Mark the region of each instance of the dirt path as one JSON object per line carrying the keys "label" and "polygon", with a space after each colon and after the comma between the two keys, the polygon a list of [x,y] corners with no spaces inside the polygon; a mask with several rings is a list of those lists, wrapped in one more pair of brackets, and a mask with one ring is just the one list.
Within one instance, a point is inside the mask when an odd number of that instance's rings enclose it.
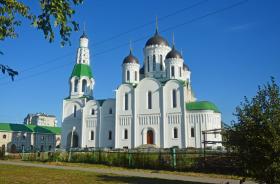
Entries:
{"label": "dirt path", "polygon": [[[112,174],[128,176],[136,177],[151,178],[156,178],[170,180],[175,180],[193,182],[207,183],[226,184],[224,183],[228,182],[231,184],[239,184],[239,180],[229,179],[225,179],[206,177],[200,177],[188,176],[169,174],[157,173],[156,171],[152,172],[146,172],[119,170],[115,170],[104,168],[88,168],[69,166],[58,166],[42,164],[24,162],[2,161],[0,159],[0,164],[13,165],[25,166],[32,167],[36,167],[53,169],[70,170],[80,171],[91,172],[102,174]],[[249,182],[245,182],[245,184],[255,184],[254,182],[248,181]]]}

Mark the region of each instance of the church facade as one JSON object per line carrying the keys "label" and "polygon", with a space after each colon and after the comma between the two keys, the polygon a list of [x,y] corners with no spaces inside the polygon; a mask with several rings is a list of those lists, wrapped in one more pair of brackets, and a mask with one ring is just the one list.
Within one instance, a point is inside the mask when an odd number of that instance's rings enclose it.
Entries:
{"label": "church facade", "polygon": [[[88,46],[89,40],[84,33],[80,38],[80,46],[78,49],[76,63],[73,69],[69,82],[70,87],[69,96],[63,100],[62,131],[62,145],[64,148],[75,147],[84,148],[88,147],[109,148],[136,148],[143,145],[152,145],[159,148],[167,148],[174,147],[185,148],[190,147],[199,148],[203,147],[203,138],[202,131],[221,128],[221,114],[217,107],[212,103],[208,101],[198,101],[194,96],[191,85],[191,72],[188,66],[186,65],[182,56],[176,49],[174,43],[171,48],[168,42],[157,32],[147,41],[143,50],[144,54],[144,59],[142,67],[130,49],[129,55],[124,58],[122,65],[122,83],[117,87],[115,98],[113,99],[98,100],[93,97],[93,91],[95,83],[90,66],[90,54]],[[221,134],[207,134],[205,139],[209,141],[222,141]],[[221,143],[206,146],[214,147],[221,146]]]}

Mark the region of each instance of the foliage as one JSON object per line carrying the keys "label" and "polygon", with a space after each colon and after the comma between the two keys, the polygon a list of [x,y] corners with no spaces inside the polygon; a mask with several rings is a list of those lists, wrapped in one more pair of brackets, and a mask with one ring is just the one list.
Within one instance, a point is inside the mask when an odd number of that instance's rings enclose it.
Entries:
{"label": "foliage", "polygon": [[[229,174],[235,174],[240,175],[240,170],[238,166],[238,161],[236,157],[222,152],[206,152],[206,164],[203,156],[200,151],[188,150],[178,150],[176,153],[176,165],[174,168],[172,156],[170,150],[160,151],[139,151],[141,150],[133,151],[110,151],[94,150],[96,151],[80,152],[72,152],[71,161],[69,162],[78,163],[101,164],[112,166],[135,168],[144,169],[166,170],[189,171],[207,172]],[[68,162],[68,158],[69,154],[66,152],[41,152],[36,152],[32,153],[25,153],[22,160],[36,161],[40,161],[44,162],[48,161],[55,162]]]}
{"label": "foliage", "polygon": [[0,65],[0,69],[4,75],[7,71],[7,73],[12,79],[12,81],[14,81],[14,77],[19,74],[18,73],[18,72],[12,69],[7,66],[5,66],[1,64]]}
{"label": "foliage", "polygon": [[[31,10],[30,6],[25,3],[21,2],[17,0],[0,0],[0,41],[4,41],[6,38],[15,38],[19,36],[16,30],[17,27],[22,25],[22,20],[24,19],[30,22],[32,26],[43,32],[44,36],[49,42],[53,42],[55,37],[54,28],[58,28],[59,34],[61,38],[61,46],[65,45],[66,43],[71,44],[70,39],[69,39],[72,31],[77,31],[79,27],[78,23],[72,19],[75,13],[74,6],[81,4],[84,0],[40,0],[38,4],[37,1],[31,2],[39,5],[38,9],[33,9]],[[0,68],[4,74],[6,70],[13,80],[15,75],[19,74],[18,73],[6,66],[0,65]],[[0,54],[4,54],[0,50]]]}
{"label": "foliage", "polygon": [[54,39],[54,27],[58,27],[61,38],[61,44],[70,43],[69,37],[72,31],[77,31],[79,26],[77,22],[71,19],[75,12],[73,6],[81,4],[84,0],[40,0],[39,3],[40,7],[36,12],[35,8],[32,12],[28,5],[23,3],[16,0],[0,0],[1,7],[0,8],[0,40],[3,40],[8,37],[13,38],[19,36],[15,29],[23,23],[20,17],[29,20],[32,25],[39,30],[43,31],[45,38],[52,42]]}
{"label": "foliage", "polygon": [[279,87],[275,82],[274,78],[271,78],[271,82],[259,88],[256,95],[250,101],[246,96],[242,104],[236,108],[236,115],[238,122],[234,124],[232,128],[225,132],[225,137],[227,140],[227,147],[236,152],[241,160],[242,165],[249,175],[261,182],[272,183],[280,183],[280,110],[280,100]]}

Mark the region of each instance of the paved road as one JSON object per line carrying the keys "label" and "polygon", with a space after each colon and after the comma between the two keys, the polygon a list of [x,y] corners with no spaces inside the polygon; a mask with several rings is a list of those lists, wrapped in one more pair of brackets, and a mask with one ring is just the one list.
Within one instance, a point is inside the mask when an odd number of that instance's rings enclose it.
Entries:
{"label": "paved road", "polygon": [[[46,168],[55,169],[70,170],[81,171],[92,172],[102,174],[112,174],[130,176],[135,177],[154,178],[170,180],[174,180],[185,181],[194,182],[222,184],[228,182],[231,184],[239,184],[239,180],[227,179],[214,178],[206,177],[201,177],[187,176],[171,174],[167,174],[152,172],[128,171],[130,170],[115,170],[104,168],[88,168],[69,166],[58,166],[43,164],[32,163],[24,162],[2,161],[0,159],[0,164],[17,165],[22,166],[35,167]],[[248,181],[249,182],[245,182],[245,184],[255,184],[254,182]]]}

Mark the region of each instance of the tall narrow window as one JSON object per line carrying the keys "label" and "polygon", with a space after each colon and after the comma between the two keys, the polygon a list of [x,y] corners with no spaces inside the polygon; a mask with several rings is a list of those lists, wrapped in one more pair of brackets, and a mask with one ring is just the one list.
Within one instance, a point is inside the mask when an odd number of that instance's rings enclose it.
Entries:
{"label": "tall narrow window", "polygon": [[191,137],[195,137],[195,134],[194,127],[191,127]]}
{"label": "tall narrow window", "polygon": [[74,84],[74,92],[77,92],[78,90],[78,79],[75,79]]}
{"label": "tall narrow window", "polygon": [[163,58],[161,54],[160,56],[160,69],[162,72],[163,68]]}
{"label": "tall narrow window", "polygon": [[111,140],[112,140],[112,131],[109,131],[108,139]]}
{"label": "tall narrow window", "polygon": [[138,76],[137,75],[137,71],[135,71],[135,81],[137,81]]}
{"label": "tall narrow window", "polygon": [[171,66],[171,76],[174,77],[175,75],[175,70],[174,66]]}
{"label": "tall narrow window", "polygon": [[124,139],[128,139],[128,130],[126,128],[124,131]]}
{"label": "tall narrow window", "polygon": [[127,81],[130,81],[130,71],[128,69],[126,75]]}
{"label": "tall narrow window", "polygon": [[181,78],[182,74],[182,69],[183,68],[179,67],[179,75]]}
{"label": "tall narrow window", "polygon": [[157,56],[153,55],[153,71],[156,71],[156,57]]}
{"label": "tall narrow window", "polygon": [[173,136],[174,138],[178,138],[178,129],[175,127],[173,130]]}
{"label": "tall narrow window", "polygon": [[91,131],[91,133],[90,136],[91,134],[90,140],[94,140],[94,131]]}
{"label": "tall narrow window", "polygon": [[152,109],[152,92],[150,91],[148,91],[148,100],[147,98],[148,104],[148,109]]}
{"label": "tall narrow window", "polygon": [[95,115],[95,109],[92,109],[91,111],[91,115]]}
{"label": "tall narrow window", "polygon": [[149,73],[150,69],[149,56],[148,57],[147,55],[147,70]]}
{"label": "tall narrow window", "polygon": [[86,79],[83,79],[82,82],[82,92],[86,92],[87,84],[87,83]]}
{"label": "tall narrow window", "polygon": [[123,109],[128,110],[128,93],[125,93],[125,103],[124,101],[125,108]]}
{"label": "tall narrow window", "polygon": [[74,104],[73,112],[73,116],[76,117],[77,106],[75,105]]}
{"label": "tall narrow window", "polygon": [[177,107],[177,93],[176,89],[173,89],[172,92],[172,107],[175,108]]}
{"label": "tall narrow window", "polygon": [[109,109],[109,114],[112,114],[112,108]]}

